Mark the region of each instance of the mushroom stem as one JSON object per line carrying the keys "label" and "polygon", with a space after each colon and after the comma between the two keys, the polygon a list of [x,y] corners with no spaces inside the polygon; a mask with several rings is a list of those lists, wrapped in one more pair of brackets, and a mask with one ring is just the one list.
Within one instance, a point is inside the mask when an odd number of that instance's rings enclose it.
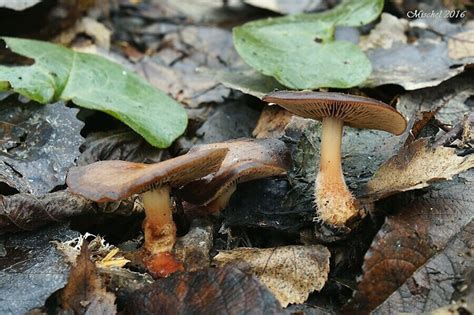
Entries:
{"label": "mushroom stem", "polygon": [[356,200],[348,189],[344,179],[341,164],[341,146],[344,121],[333,117],[328,117],[323,119],[322,136],[320,150],[320,168],[316,180],[315,195],[318,217],[327,223],[335,225],[343,225],[351,218],[358,214],[358,210],[356,206]]}
{"label": "mushroom stem", "polygon": [[236,190],[237,186],[237,183],[234,183],[228,187],[219,197],[211,202],[207,205],[205,207],[207,211],[208,214],[216,215],[217,217],[222,210],[226,208],[229,202],[231,197]]}
{"label": "mushroom stem", "polygon": [[144,223],[144,229],[145,239],[144,248],[152,255],[165,252],[170,252],[175,244],[176,238],[176,227],[173,220],[170,196],[170,189],[167,185],[160,188],[151,190],[144,193],[142,195],[146,216]]}

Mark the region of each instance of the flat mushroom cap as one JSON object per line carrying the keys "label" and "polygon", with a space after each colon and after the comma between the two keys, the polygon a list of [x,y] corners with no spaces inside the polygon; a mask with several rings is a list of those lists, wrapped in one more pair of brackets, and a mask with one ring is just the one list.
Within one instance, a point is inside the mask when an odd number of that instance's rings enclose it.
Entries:
{"label": "flat mushroom cap", "polygon": [[344,120],[345,125],[357,128],[375,129],[389,132],[396,135],[402,134],[405,130],[407,126],[406,120],[400,113],[390,106],[377,100],[365,97],[331,92],[322,92],[276,91],[266,95],[263,100],[270,103],[276,103],[291,112],[302,117],[320,120],[326,117],[335,117]]}
{"label": "flat mushroom cap", "polygon": [[118,201],[137,193],[141,193],[154,187],[158,187],[162,185],[168,185],[172,187],[178,187],[193,180],[200,178],[218,170],[228,150],[224,148],[209,148],[209,149],[193,152],[161,162],[153,164],[136,163],[116,160],[102,161],[79,167],[75,167],[70,169],[66,180],[69,190],[73,193],[81,195],[96,202]]}
{"label": "flat mushroom cap", "polygon": [[281,175],[285,174],[291,163],[290,155],[287,147],[285,143],[277,139],[251,139],[243,138],[219,143],[196,146],[191,148],[190,152],[197,152],[211,148],[227,148],[229,151],[218,172],[187,184],[179,190],[179,196],[186,201],[196,205],[201,205],[209,203],[217,198],[231,186],[234,184],[272,176]]}

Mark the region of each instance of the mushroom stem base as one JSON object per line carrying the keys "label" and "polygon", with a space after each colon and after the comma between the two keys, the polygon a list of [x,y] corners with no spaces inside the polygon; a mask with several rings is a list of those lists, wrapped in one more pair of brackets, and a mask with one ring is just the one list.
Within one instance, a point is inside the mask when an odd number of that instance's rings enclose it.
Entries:
{"label": "mushroom stem base", "polygon": [[315,201],[317,208],[317,216],[324,222],[333,225],[339,226],[346,225],[348,221],[358,216],[359,212],[357,205],[357,201],[348,189],[344,182],[335,184],[332,178],[327,178],[326,174],[319,173],[316,179]]}
{"label": "mushroom stem base", "polygon": [[168,187],[164,187],[146,192],[142,195],[146,216],[143,226],[145,238],[144,248],[152,255],[165,252],[171,252],[176,241],[176,227],[173,220],[170,196],[170,191]]}

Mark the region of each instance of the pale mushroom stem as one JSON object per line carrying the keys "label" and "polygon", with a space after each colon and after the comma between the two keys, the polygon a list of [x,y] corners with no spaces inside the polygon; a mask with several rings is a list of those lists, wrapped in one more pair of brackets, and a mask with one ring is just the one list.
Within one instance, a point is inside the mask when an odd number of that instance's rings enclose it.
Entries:
{"label": "pale mushroom stem", "polygon": [[326,223],[334,225],[343,225],[350,219],[358,214],[358,210],[356,206],[356,200],[348,189],[344,179],[341,164],[341,146],[344,121],[333,117],[328,117],[323,119],[321,144],[320,149],[320,167],[319,172],[316,178],[315,197],[318,217]]}
{"label": "pale mushroom stem", "polygon": [[170,197],[170,188],[166,186],[157,189],[153,189],[142,194],[142,197],[146,215],[144,223],[144,231],[145,239],[144,248],[152,255],[171,251],[176,241],[176,227],[173,220],[172,213],[172,209]]}
{"label": "pale mushroom stem", "polygon": [[226,208],[229,203],[230,199],[235,191],[237,187],[237,183],[233,183],[235,184],[230,185],[220,196],[213,201],[211,202],[207,205],[205,206],[207,214],[218,215],[224,209]]}

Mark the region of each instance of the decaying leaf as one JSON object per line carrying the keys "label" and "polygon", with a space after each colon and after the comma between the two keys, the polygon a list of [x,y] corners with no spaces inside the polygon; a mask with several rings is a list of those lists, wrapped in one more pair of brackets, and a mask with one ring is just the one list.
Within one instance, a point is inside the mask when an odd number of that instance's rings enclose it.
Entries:
{"label": "decaying leaf", "polygon": [[233,47],[231,33],[225,30],[216,27],[188,26],[176,32],[171,32],[164,37],[163,41],[168,43],[164,48],[157,52],[155,56],[144,60],[137,65],[137,70],[153,85],[168,92],[179,101],[191,107],[198,107],[200,103],[221,102],[230,95],[230,89],[219,84],[216,79],[196,72],[197,67],[207,67],[213,69],[222,69],[230,65],[234,66],[241,62]]}
{"label": "decaying leaf", "polygon": [[237,314],[243,311],[247,314],[281,314],[282,310],[277,300],[255,277],[247,274],[232,266],[228,266],[221,268],[212,268],[186,273],[176,273],[166,278],[157,280],[152,284],[135,292],[127,304],[124,314],[233,314]]}
{"label": "decaying leaf", "polygon": [[366,313],[375,308],[395,291],[420,267],[427,262],[430,257],[443,250],[448,242],[468,225],[474,219],[474,171],[470,170],[457,176],[456,180],[435,184],[426,191],[422,191],[411,201],[407,201],[403,195],[392,201],[387,200],[387,207],[393,210],[398,210],[397,214],[389,216],[373,241],[370,249],[366,254],[363,266],[363,275],[358,285],[356,293],[352,301],[345,310],[358,313]]}
{"label": "decaying leaf", "polygon": [[436,114],[436,118],[440,120],[444,123],[453,125],[458,123],[466,113],[472,111],[468,102],[470,98],[474,95],[474,77],[468,74],[464,74],[448,80],[436,87],[407,92],[400,96],[397,105],[397,109],[404,114],[407,118],[411,119],[421,112],[433,111],[440,107]]}
{"label": "decaying leaf", "polygon": [[2,252],[0,256],[0,313],[8,315],[25,314],[31,309],[43,306],[48,297],[66,284],[69,272],[69,266],[62,256],[51,242],[52,240],[65,241],[77,237],[78,233],[71,230],[66,225],[57,225],[42,230],[34,234],[26,233],[9,236],[1,236],[0,241]]}
{"label": "decaying leaf", "polygon": [[[374,310],[373,314],[414,313],[423,313],[437,309],[452,302],[457,293],[460,294],[466,293],[462,291],[474,289],[465,286],[472,286],[474,265],[474,221],[472,221],[461,229],[459,233],[450,241],[444,249],[439,252],[422,266],[395,291],[387,300]],[[473,312],[474,302],[465,299],[459,303],[464,304],[464,308]],[[451,306],[453,312],[449,312],[449,307],[444,314],[453,314],[455,309]],[[472,299],[472,297],[467,296],[467,299]]]}
{"label": "decaying leaf", "polygon": [[461,157],[456,155],[456,151],[454,148],[440,147],[431,148],[426,137],[415,141],[401,149],[399,153],[391,158],[382,165],[367,184],[368,194],[371,198],[377,200],[399,192],[423,188],[428,186],[433,182],[452,179],[455,175],[474,167],[474,154]]}
{"label": "decaying leaf", "polygon": [[237,69],[233,69],[213,70],[206,68],[199,69],[199,72],[205,76],[210,76],[214,78],[226,87],[240,91],[246,94],[252,95],[258,98],[260,98],[276,89],[282,90],[287,89],[272,77],[263,75],[248,67],[241,67]]}
{"label": "decaying leaf", "polygon": [[214,262],[221,266],[231,262],[244,262],[249,265],[249,270],[272,292],[284,308],[291,303],[301,303],[305,302],[311,292],[321,290],[327,280],[329,271],[329,261],[330,253],[326,248],[320,245],[312,246],[288,246],[273,248],[257,249],[259,248],[239,248],[227,251],[220,251],[218,255],[214,257]]}
{"label": "decaying leaf", "polygon": [[84,242],[79,255],[74,266],[71,270],[67,284],[62,291],[60,297],[60,304],[62,309],[66,311],[72,311],[76,314],[116,314],[115,298],[114,294],[107,292],[102,283],[101,278],[97,275],[97,271],[95,265],[90,259],[90,253],[88,249],[87,242]]}
{"label": "decaying leaf", "polygon": [[0,181],[20,192],[33,194],[37,196],[47,193],[55,187],[64,184],[67,170],[72,166],[79,153],[79,147],[85,139],[79,134],[84,124],[76,118],[77,109],[65,107],[63,102],[53,104],[41,105],[31,102],[27,104],[22,104],[13,97],[9,98],[1,102],[0,111]]}
{"label": "decaying leaf", "polygon": [[387,13],[382,13],[380,21],[370,33],[367,37],[363,38],[358,45],[364,50],[368,50],[376,48],[380,48],[387,49],[391,48],[394,44],[398,42],[403,43],[407,43],[407,37],[405,34],[408,29],[408,20],[404,19],[399,19],[392,15]]}
{"label": "decaying leaf", "polygon": [[[386,13],[386,18],[382,19],[380,23],[371,33],[363,45],[374,69],[364,85],[377,86],[385,84],[397,84],[402,86],[407,90],[413,90],[437,85],[446,80],[464,71],[466,66],[474,62],[474,54],[465,51],[473,43],[469,43],[472,33],[460,24],[454,24],[450,23],[442,17],[411,20],[409,23],[406,19],[398,19],[398,22],[394,21],[395,17],[389,17]],[[415,40],[407,41],[401,31],[408,22],[409,27],[405,33],[412,34]],[[382,41],[378,35],[384,28],[394,32],[389,34]]]}
{"label": "decaying leaf", "polygon": [[59,192],[49,193],[40,197],[35,197],[29,194],[16,194],[9,196],[0,196],[0,234],[11,232],[26,231],[30,231],[35,230],[47,224],[64,221],[76,216],[83,215],[91,215],[103,213],[112,213],[124,215],[143,211],[143,205],[139,202],[137,198],[131,198],[120,202],[97,204],[77,195],[72,194],[67,191],[57,191]]}
{"label": "decaying leaf", "polygon": [[85,142],[81,147],[82,152],[77,161],[77,165],[85,165],[104,160],[122,160],[140,163],[156,163],[161,161],[165,151],[153,147],[142,138],[132,131],[126,130],[115,130],[108,132],[102,132],[92,133],[87,136]]}

